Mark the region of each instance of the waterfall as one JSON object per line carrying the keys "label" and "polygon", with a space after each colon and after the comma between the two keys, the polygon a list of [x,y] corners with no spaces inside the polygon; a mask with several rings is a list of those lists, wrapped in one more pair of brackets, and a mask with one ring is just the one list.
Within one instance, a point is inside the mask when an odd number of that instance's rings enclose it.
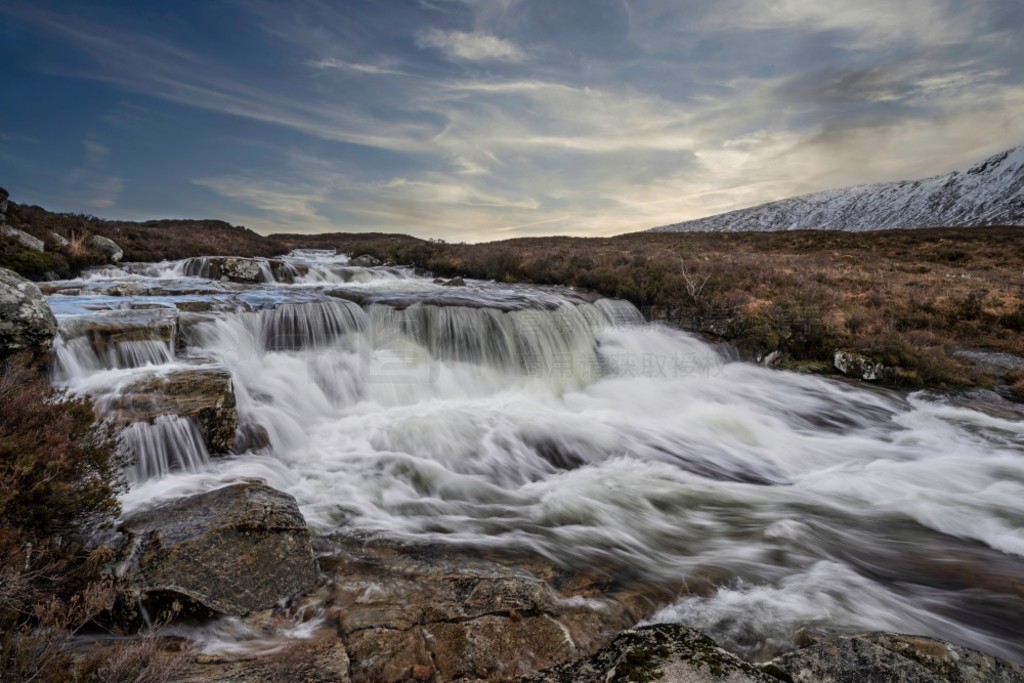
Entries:
{"label": "waterfall", "polygon": [[592,304],[565,303],[555,308],[501,310],[463,306],[444,306],[415,304],[403,309],[377,304],[368,307],[375,348],[386,348],[404,340],[421,346],[436,360],[472,363],[524,375],[559,375],[593,379],[598,368],[596,333],[613,322],[602,309]]}
{"label": "waterfall", "polygon": [[191,419],[177,416],[168,415],[156,417],[152,423],[138,422],[127,426],[120,434],[121,445],[134,463],[128,477],[133,483],[166,476],[174,471],[199,472],[210,463],[210,457],[199,431]]}
{"label": "waterfall", "polygon": [[265,349],[275,351],[326,347],[336,342],[346,334],[362,332],[366,328],[367,317],[359,306],[349,301],[335,300],[290,304],[280,304],[271,309],[257,311],[259,333]]}

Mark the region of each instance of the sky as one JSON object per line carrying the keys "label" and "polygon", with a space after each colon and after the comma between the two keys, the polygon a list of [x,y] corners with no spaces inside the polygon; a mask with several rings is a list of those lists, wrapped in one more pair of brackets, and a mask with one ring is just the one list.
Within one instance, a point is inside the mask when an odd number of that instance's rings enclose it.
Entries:
{"label": "sky", "polygon": [[468,242],[552,234],[611,235],[692,219],[813,191],[859,183],[926,177],[961,167],[1024,142],[1024,17],[1019,0],[299,0],[287,3],[264,0],[0,0],[0,181],[14,201],[113,218],[216,218],[267,232],[381,231]]}

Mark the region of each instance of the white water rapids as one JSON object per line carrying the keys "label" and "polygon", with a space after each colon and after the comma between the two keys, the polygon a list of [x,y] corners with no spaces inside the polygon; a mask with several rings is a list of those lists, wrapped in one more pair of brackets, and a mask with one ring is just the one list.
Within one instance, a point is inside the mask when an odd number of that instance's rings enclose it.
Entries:
{"label": "white water rapids", "polygon": [[[800,627],[910,632],[944,638],[1021,661],[1024,649],[1024,422],[923,393],[903,394],[722,360],[712,347],[686,333],[646,323],[628,302],[590,299],[569,290],[470,282],[468,287],[443,287],[402,268],[351,268],[344,257],[306,251],[289,257],[295,282],[237,285],[204,279],[195,261],[106,269],[56,286],[81,293],[48,297],[64,329],[55,382],[102,398],[142,375],[193,367],[230,369],[242,423],[265,427],[272,446],[260,452],[211,459],[178,419],[133,428],[127,436],[139,456],[133,489],[123,498],[126,511],[255,476],[296,497],[310,525],[323,534],[540,554],[566,567],[598,568],[617,580],[691,587],[652,618],[685,622],[751,655],[788,643]],[[177,338],[169,341],[126,341],[99,353],[80,331],[142,303],[178,319]],[[203,303],[210,311],[177,313]]]}

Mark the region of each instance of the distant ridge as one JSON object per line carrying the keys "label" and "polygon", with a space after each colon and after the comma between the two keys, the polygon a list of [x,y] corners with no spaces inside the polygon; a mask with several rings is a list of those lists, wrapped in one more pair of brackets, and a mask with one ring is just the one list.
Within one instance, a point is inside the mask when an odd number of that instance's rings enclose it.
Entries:
{"label": "distant ridge", "polygon": [[1024,226],[1024,144],[991,157],[967,169],[921,180],[871,184],[814,193],[704,218],[653,228],[648,232],[739,232],[820,229],[855,232],[883,229],[939,227],[970,227],[991,225]]}

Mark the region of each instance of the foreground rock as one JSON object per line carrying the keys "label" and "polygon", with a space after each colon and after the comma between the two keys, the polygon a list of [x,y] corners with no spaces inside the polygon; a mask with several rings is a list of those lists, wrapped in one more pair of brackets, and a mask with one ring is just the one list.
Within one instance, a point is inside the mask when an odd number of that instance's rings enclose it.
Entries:
{"label": "foreground rock", "polygon": [[623,632],[609,645],[590,657],[517,679],[539,683],[577,683],[613,681],[644,683],[655,681],[663,683],[778,683],[778,679],[772,677],[717,646],[715,642],[699,632],[679,624],[663,624],[643,627]]}
{"label": "foreground rock", "polygon": [[50,349],[57,331],[57,322],[51,310],[36,285],[10,270],[0,268],[0,357],[21,351],[44,351]]}
{"label": "foreground rock", "polygon": [[184,498],[135,514],[124,521],[121,528],[127,538],[117,570],[128,586],[116,616],[124,625],[137,625],[141,616],[136,607],[141,604],[151,619],[171,619],[178,616],[239,616],[267,608],[311,589],[318,577],[309,531],[293,497],[259,483],[247,482]]}
{"label": "foreground rock", "polygon": [[396,682],[417,679],[439,681],[484,678],[504,679],[586,655],[606,644],[614,634],[631,625],[657,603],[653,600],[647,605],[633,595],[607,594],[601,578],[563,572],[542,561],[519,558],[513,566],[503,560],[441,548],[409,548],[347,544],[322,561],[323,570],[336,578],[327,600],[338,608],[337,629],[347,649],[352,681]]}
{"label": "foreground rock", "polygon": [[103,236],[93,235],[89,241],[89,245],[103,253],[107,258],[110,263],[117,263],[121,261],[124,255],[123,249],[113,241]]}
{"label": "foreground rock", "polygon": [[[239,421],[230,371],[214,369],[189,369],[147,378],[131,384],[120,393],[107,398],[102,411],[122,423],[149,422],[162,415],[175,415],[191,418],[196,424],[211,454],[221,454],[234,451]],[[247,444],[242,450],[255,447]]]}
{"label": "foreground rock", "polygon": [[887,633],[872,633],[856,636],[839,636],[822,639],[808,647],[782,655],[766,665],[761,665],[763,669],[794,683],[858,683],[898,681],[902,683],[1024,683],[1024,669],[980,652],[935,639]]}

